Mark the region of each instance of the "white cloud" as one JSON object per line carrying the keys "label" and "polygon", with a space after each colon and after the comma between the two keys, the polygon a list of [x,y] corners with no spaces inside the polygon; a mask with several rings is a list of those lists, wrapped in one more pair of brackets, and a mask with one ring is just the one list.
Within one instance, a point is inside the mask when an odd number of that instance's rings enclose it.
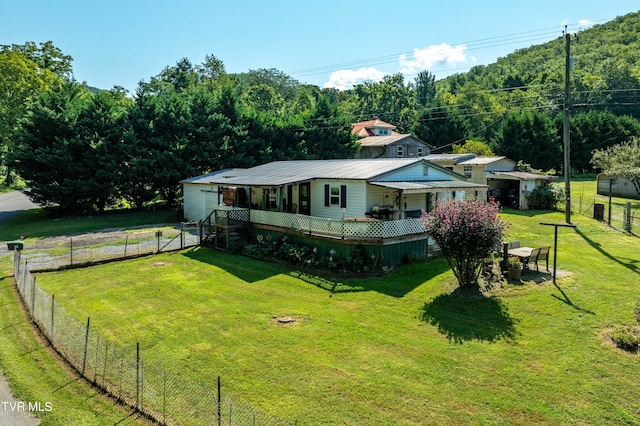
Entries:
{"label": "white cloud", "polygon": [[414,49],[412,58],[408,58],[406,54],[400,55],[399,60],[401,67],[400,73],[409,74],[414,73],[419,70],[426,70],[431,68],[437,64],[455,65],[459,63],[464,63],[470,60],[474,61],[474,58],[467,57],[467,47],[463,45],[452,46],[442,42],[440,45],[432,45],[422,49]]}
{"label": "white cloud", "polygon": [[341,90],[345,90],[349,89],[355,85],[367,81],[381,81],[383,77],[390,73],[383,72],[371,67],[367,68],[361,68],[356,71],[352,70],[342,70],[334,72],[330,76],[329,81],[324,84],[322,88],[335,88]]}
{"label": "white cloud", "polygon": [[579,20],[578,23],[581,27],[590,27],[594,25],[594,24],[591,20],[583,19],[584,20]]}

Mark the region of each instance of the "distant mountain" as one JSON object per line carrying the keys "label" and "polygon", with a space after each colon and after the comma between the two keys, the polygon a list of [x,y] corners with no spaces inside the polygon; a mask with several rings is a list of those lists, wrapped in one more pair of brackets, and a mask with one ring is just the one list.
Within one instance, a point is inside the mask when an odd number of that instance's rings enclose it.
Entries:
{"label": "distant mountain", "polygon": [[[572,88],[572,103],[586,106],[606,104],[613,107],[633,101],[637,103],[640,92],[640,12],[634,12],[617,18],[604,24],[597,25],[572,36],[571,49],[574,65],[571,82]],[[559,88],[564,84],[565,66],[565,39],[559,35],[558,39],[542,44],[520,49],[486,66],[476,66],[466,73],[453,75],[439,81],[438,85],[441,91],[457,94],[467,85],[481,87],[486,90],[513,89],[531,90],[557,97]],[[639,111],[632,111],[631,115],[640,116]],[[545,92],[543,87],[550,89]]]}

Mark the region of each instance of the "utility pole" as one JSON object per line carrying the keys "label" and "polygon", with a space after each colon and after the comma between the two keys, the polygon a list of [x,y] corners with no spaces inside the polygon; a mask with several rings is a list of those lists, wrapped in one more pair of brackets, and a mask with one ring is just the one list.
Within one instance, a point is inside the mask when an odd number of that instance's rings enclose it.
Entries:
{"label": "utility pole", "polygon": [[570,164],[570,120],[569,116],[570,100],[570,83],[571,59],[570,46],[571,38],[566,25],[565,28],[564,33],[566,48],[565,79],[564,97],[563,126],[564,163],[565,185],[565,220],[567,224],[571,224],[571,208],[570,175],[571,171]]}

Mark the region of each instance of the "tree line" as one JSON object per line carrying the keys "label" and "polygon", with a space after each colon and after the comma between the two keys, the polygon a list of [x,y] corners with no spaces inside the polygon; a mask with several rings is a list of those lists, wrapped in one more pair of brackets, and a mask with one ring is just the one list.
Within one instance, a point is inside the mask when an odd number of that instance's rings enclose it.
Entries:
{"label": "tree line", "polygon": [[[6,184],[14,174],[28,181],[34,200],[73,213],[97,211],[117,207],[144,207],[160,202],[172,205],[180,201],[179,180],[229,167],[249,167],[275,160],[350,158],[359,147],[350,132],[352,123],[377,117],[397,126],[398,132],[411,133],[433,146],[436,153],[446,153],[462,147],[474,147],[523,162],[543,171],[560,171],[562,164],[562,39],[518,51],[488,66],[474,67],[471,71],[436,81],[432,73],[424,71],[408,82],[402,74],[388,75],[378,82],[365,82],[345,91],[303,84],[277,69],[259,69],[237,74],[227,74],[223,62],[211,54],[199,65],[185,58],[146,81],[141,81],[133,95],[118,86],[110,90],[92,90],[72,78],[71,58],[50,43],[0,46],[0,152]],[[637,34],[640,27],[639,14],[632,14],[581,33],[581,49],[600,63],[580,62],[572,81],[571,134],[571,168],[577,172],[593,171],[592,153],[640,135],[637,95],[640,91],[640,62],[632,52],[640,46]]]}

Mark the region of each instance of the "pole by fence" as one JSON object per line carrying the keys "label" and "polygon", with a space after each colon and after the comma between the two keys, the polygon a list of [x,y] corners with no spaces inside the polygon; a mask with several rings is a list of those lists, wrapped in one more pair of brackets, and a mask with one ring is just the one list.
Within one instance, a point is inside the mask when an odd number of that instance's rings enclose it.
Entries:
{"label": "pole by fence", "polygon": [[140,347],[139,342],[136,342],[136,409],[140,409]]}
{"label": "pole by fence", "polygon": [[218,426],[222,425],[221,424],[221,379],[219,375],[217,378],[217,418]]}
{"label": "pole by fence", "polygon": [[89,337],[90,321],[90,316],[89,318],[88,316],[87,321],[85,336],[85,341],[83,359],[82,372],[83,376],[85,373],[88,348]]}
{"label": "pole by fence", "polygon": [[52,294],[51,301],[51,338],[50,340],[52,345],[54,345],[54,335],[55,337],[54,330],[54,322],[55,302],[55,294]]}

